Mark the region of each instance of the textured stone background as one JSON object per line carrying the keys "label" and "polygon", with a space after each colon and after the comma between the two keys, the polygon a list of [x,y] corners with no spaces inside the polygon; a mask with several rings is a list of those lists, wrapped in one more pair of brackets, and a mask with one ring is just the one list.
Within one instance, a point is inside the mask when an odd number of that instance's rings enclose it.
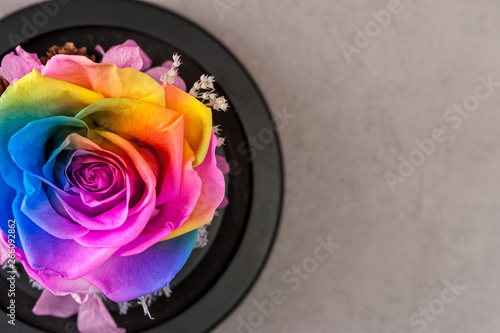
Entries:
{"label": "textured stone background", "polygon": [[[221,40],[246,65],[274,110],[287,110],[296,117],[280,132],[286,162],[287,192],[282,226],[275,247],[263,273],[247,298],[214,332],[221,333],[238,332],[238,318],[255,325],[254,332],[318,333],[323,332],[361,333],[366,332],[500,332],[500,290],[498,280],[500,272],[499,225],[500,201],[497,197],[500,186],[500,86],[493,87],[490,96],[480,101],[475,112],[453,112],[453,104],[473,103],[480,76],[500,82],[500,2],[491,0],[465,1],[401,0],[400,12],[392,15],[390,24],[377,31],[371,12],[386,9],[388,1],[358,0],[287,0],[261,1],[239,0],[155,0],[151,2],[170,9],[196,22]],[[311,264],[318,238],[328,236],[340,246],[325,260],[300,281],[298,289],[292,290],[290,269],[295,265]],[[284,291],[285,302],[275,307],[273,314],[261,321],[254,303],[269,299],[275,288]],[[435,129],[442,129],[444,137],[429,156],[416,152],[415,140],[428,141]],[[419,162],[424,161],[412,171],[400,169],[406,177],[399,178],[392,192],[385,177],[387,170],[397,175],[401,159]],[[0,17],[39,1],[1,0]],[[355,44],[356,28],[373,30],[369,45]],[[360,46],[348,62],[340,47],[341,42]],[[452,293],[444,281],[456,280],[467,288]],[[219,16],[214,3],[230,3],[233,9]]]}

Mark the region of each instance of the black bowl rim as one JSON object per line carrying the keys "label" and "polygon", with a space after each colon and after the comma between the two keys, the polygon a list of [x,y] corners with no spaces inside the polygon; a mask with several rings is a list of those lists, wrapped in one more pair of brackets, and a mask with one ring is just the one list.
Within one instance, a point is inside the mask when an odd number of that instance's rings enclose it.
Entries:
{"label": "black bowl rim", "polygon": [[[45,26],[37,27],[36,36],[61,29],[88,26],[104,26],[125,28],[148,34],[182,49],[218,79],[219,84],[232,104],[237,105],[238,115],[241,120],[247,137],[257,137],[262,129],[272,129],[273,140],[262,149],[249,143],[255,153],[252,159],[253,194],[251,209],[247,228],[238,249],[229,265],[220,278],[204,296],[182,313],[171,320],[148,331],[149,333],[172,332],[207,332],[225,318],[243,299],[257,279],[269,255],[277,233],[281,215],[284,191],[284,169],[278,135],[271,113],[260,91],[245,68],[220,41],[194,23],[166,9],[147,3],[128,0],[57,0],[59,7],[59,13],[50,19]],[[13,33],[22,37],[23,18],[29,19],[42,10],[38,3],[9,15],[0,21],[0,54],[4,54],[15,47],[7,37]],[[19,332],[41,332],[21,321],[16,321],[15,329]],[[8,324],[6,320],[1,320],[0,331],[10,331],[13,327]],[[29,39],[21,37],[16,45]],[[206,57],[195,56],[202,54]]]}

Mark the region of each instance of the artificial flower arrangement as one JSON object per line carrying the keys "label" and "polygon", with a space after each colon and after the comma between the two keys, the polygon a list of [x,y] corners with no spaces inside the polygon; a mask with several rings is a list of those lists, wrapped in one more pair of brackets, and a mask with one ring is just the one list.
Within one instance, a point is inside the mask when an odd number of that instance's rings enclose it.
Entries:
{"label": "artificial flower arrangement", "polygon": [[216,147],[224,143],[224,138],[218,137],[220,129],[212,124],[212,109],[225,111],[228,107],[226,99],[214,93],[214,77],[203,75],[188,93],[185,82],[178,76],[181,57],[174,53],[173,60],[152,68],[152,61],[136,42],[129,40],[106,51],[99,46],[95,49],[102,54],[102,61],[96,64],[94,56],[87,56],[85,48],[77,49],[72,43],[52,47],[42,59],[18,47],[1,61],[0,101],[0,261],[10,269],[15,270],[14,263],[20,263],[35,285],[43,291],[33,310],[35,314],[66,318],[78,313],[77,327],[81,333],[103,332],[121,332],[103,303],[102,297],[117,302],[124,313],[132,300],[139,299],[147,314],[147,295],[168,295],[170,282],[186,262],[199,238],[198,231],[211,222],[217,209],[226,204],[224,174],[229,171],[225,159],[215,154]]}

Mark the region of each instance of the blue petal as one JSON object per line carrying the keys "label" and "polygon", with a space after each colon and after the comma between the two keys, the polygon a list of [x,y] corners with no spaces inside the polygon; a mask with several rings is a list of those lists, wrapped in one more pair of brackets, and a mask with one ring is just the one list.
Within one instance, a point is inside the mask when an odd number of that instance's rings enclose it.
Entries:
{"label": "blue petal", "polygon": [[[9,220],[14,220],[15,218],[12,207],[16,196],[16,191],[6,184],[2,177],[0,175],[0,230],[6,235],[8,235],[9,225]],[[22,245],[17,232],[19,228],[15,228],[15,245],[23,251]]]}
{"label": "blue petal", "polygon": [[[60,145],[70,133],[86,131],[86,124],[82,121],[74,118],[62,116],[47,118],[37,120],[30,123],[13,135],[10,139],[8,149],[13,160],[19,168],[32,174],[40,177],[45,178],[42,170],[47,161],[54,163],[55,158],[54,154],[60,151],[64,147]],[[49,180],[53,183],[53,178]]]}

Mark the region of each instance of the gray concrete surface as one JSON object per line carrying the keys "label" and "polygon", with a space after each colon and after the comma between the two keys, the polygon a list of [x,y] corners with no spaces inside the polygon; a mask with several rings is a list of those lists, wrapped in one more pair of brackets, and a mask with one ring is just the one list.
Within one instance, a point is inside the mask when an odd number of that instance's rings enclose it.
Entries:
{"label": "gray concrete surface", "polygon": [[[399,7],[390,1],[346,0],[333,1],[151,0],[198,23],[228,46],[250,71],[274,110],[286,110],[295,116],[280,132],[286,162],[287,190],[283,221],[276,245],[263,273],[247,298],[214,332],[269,332],[306,333],[421,332],[438,333],[499,332],[500,223],[500,112],[500,48],[500,3],[492,0],[464,1],[401,0]],[[2,0],[1,17],[37,0]],[[325,251],[315,253],[319,237],[325,239],[329,235],[338,246],[331,254]],[[391,9],[391,15],[378,15],[384,26],[374,21],[373,13]],[[271,315],[268,301],[272,297],[277,302]],[[267,311],[258,310],[256,303],[267,305]],[[217,5],[228,10],[219,15]],[[366,37],[356,29],[368,30]],[[353,53],[347,58],[342,49]],[[484,80],[494,81],[484,86]]]}

